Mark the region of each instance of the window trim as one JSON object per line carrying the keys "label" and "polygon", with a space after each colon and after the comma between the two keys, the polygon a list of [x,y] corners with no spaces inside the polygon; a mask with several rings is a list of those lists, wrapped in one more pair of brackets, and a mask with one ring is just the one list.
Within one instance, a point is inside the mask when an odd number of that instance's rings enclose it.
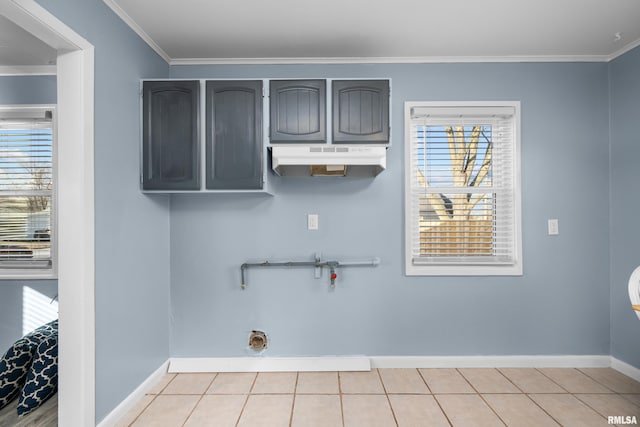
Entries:
{"label": "window trim", "polygon": [[[405,182],[404,194],[405,202],[404,206],[405,258],[405,276],[523,276],[522,245],[521,205],[521,161],[520,146],[521,142],[520,101],[406,101],[404,112],[404,134],[405,150],[404,168]],[[514,109],[514,117],[513,178],[514,198],[513,215],[514,223],[513,248],[514,262],[506,264],[478,264],[461,262],[460,264],[436,264],[431,265],[419,264],[414,264],[412,257],[412,223],[411,210],[412,206],[411,189],[411,153],[413,148],[411,142],[411,117],[412,109],[421,107],[450,109],[452,110],[482,107],[495,108],[506,107]]]}
{"label": "window trim", "polygon": [[9,112],[43,111],[47,110],[52,111],[52,174],[53,180],[51,196],[50,221],[50,249],[51,267],[15,268],[9,268],[3,267],[0,263],[0,280],[34,280],[57,279],[58,265],[58,252],[57,248],[58,236],[58,199],[57,195],[58,179],[58,166],[57,157],[58,146],[57,123],[57,106],[54,104],[1,104],[0,111]]}

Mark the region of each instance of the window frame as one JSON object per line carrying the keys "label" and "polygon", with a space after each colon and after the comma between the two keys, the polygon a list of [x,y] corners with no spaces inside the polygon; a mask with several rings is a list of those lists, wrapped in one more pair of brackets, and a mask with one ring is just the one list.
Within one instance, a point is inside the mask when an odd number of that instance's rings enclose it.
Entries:
{"label": "window frame", "polygon": [[[404,163],[405,185],[404,193],[405,201],[404,207],[405,249],[405,275],[412,276],[523,276],[522,247],[521,205],[521,179],[520,146],[521,142],[520,123],[520,101],[406,101],[404,113],[405,131],[404,139],[405,145],[405,156]],[[512,253],[513,263],[472,263],[462,259],[459,263],[452,262],[450,258],[446,263],[415,264],[412,255],[412,251],[414,231],[412,229],[413,220],[412,215],[412,152],[414,148],[411,138],[412,132],[412,112],[414,108],[451,109],[453,118],[457,112],[473,109],[480,108],[489,110],[496,109],[513,108],[513,154],[512,163],[513,219]]]}
{"label": "window frame", "polygon": [[57,109],[55,104],[6,104],[0,106],[0,112],[7,113],[18,116],[20,113],[33,114],[37,112],[52,111],[51,125],[52,129],[52,180],[50,218],[50,253],[51,265],[47,267],[31,267],[25,266],[24,268],[14,267],[3,267],[0,261],[0,280],[34,280],[57,279],[58,255],[57,245],[58,239],[58,217],[57,188],[58,176],[57,153],[58,149],[57,134]]}

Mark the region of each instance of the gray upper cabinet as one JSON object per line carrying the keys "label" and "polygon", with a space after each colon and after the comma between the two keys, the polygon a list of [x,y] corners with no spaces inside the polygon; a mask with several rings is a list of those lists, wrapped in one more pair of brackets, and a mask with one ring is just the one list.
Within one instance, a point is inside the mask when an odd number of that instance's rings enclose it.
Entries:
{"label": "gray upper cabinet", "polygon": [[385,144],[389,142],[389,80],[333,80],[332,85],[332,111],[333,131],[332,138],[334,143],[378,143]]}
{"label": "gray upper cabinet", "polygon": [[200,186],[199,173],[199,81],[144,81],[143,86],[143,118],[142,189],[147,190],[198,190]]}
{"label": "gray upper cabinet", "polygon": [[263,185],[262,90],[262,81],[206,81],[206,188],[213,190],[238,190],[261,189]]}
{"label": "gray upper cabinet", "polygon": [[291,142],[322,143],[326,142],[326,80],[271,80],[270,85],[270,137],[271,143],[287,143]]}

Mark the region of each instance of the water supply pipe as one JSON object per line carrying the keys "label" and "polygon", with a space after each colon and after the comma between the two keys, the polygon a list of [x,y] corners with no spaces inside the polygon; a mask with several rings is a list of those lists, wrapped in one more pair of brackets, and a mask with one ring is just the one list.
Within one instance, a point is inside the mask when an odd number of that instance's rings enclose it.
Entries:
{"label": "water supply pipe", "polygon": [[300,267],[329,268],[330,276],[330,287],[334,289],[337,276],[337,270],[339,267],[356,266],[377,266],[380,262],[380,258],[376,257],[368,260],[336,261],[323,261],[318,257],[313,261],[289,261],[275,262],[271,261],[255,262],[245,262],[240,266],[241,272],[241,288],[246,290],[247,282],[246,284],[245,270],[255,267]]}

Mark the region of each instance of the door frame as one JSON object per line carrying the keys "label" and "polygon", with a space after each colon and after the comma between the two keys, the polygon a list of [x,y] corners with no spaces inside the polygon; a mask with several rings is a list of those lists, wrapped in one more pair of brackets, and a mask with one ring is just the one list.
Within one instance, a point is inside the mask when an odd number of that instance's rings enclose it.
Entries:
{"label": "door frame", "polygon": [[59,332],[59,360],[58,425],[80,427],[95,425],[95,267],[94,156],[94,50],[93,46],[33,0],[12,0],[0,2],[0,15],[4,16],[57,50],[58,174],[58,256]]}

